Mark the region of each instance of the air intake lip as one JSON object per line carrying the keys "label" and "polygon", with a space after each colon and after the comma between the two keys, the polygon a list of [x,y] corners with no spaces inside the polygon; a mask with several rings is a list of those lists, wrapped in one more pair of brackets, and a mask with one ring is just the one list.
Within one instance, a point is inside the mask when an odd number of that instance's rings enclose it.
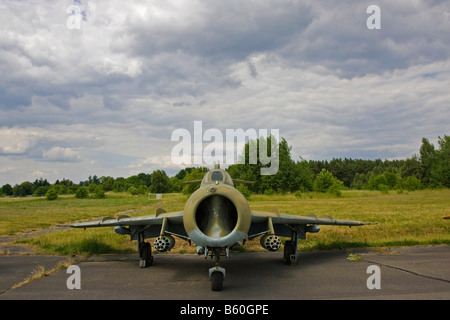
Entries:
{"label": "air intake lip", "polygon": [[213,238],[223,238],[232,232],[236,226],[238,218],[237,210],[233,202],[226,197],[222,195],[213,194],[202,201],[197,208],[195,215],[197,225],[201,232],[207,236]]}
{"label": "air intake lip", "polygon": [[183,222],[186,232],[195,245],[211,248],[222,248],[234,245],[237,242],[244,240],[247,236],[251,221],[251,212],[247,201],[243,195],[232,186],[224,184],[215,187],[215,192],[210,191],[211,185],[200,188],[193,193],[186,203],[183,218]]}

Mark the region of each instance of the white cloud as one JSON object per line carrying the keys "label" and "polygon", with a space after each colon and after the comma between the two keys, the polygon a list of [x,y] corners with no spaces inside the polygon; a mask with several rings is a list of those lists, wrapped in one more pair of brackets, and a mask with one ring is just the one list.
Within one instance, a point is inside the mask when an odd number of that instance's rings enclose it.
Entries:
{"label": "white cloud", "polygon": [[1,138],[0,143],[0,155],[19,155],[25,153],[29,148],[29,147],[35,143],[37,137],[37,133],[33,131],[19,128],[0,128],[0,134]]}
{"label": "white cloud", "polygon": [[380,1],[382,30],[366,29],[366,4],[355,1],[282,1],[272,2],[250,1],[181,1],[99,2],[84,0],[77,3],[85,14],[80,31],[66,28],[67,7],[73,3],[65,0],[53,1],[24,1],[4,1],[0,6],[0,72],[5,76],[0,79],[0,156],[2,163],[16,171],[0,172],[0,179],[28,179],[35,172],[47,173],[56,179],[57,174],[74,179],[85,179],[89,174],[126,176],[139,170],[178,170],[168,159],[174,143],[170,142],[171,132],[177,128],[193,129],[193,120],[202,120],[205,128],[230,129],[277,129],[293,148],[293,154],[312,159],[339,157],[407,157],[417,152],[422,137],[434,138],[448,133],[450,68],[450,45],[448,38],[450,5],[448,1]]}
{"label": "white cloud", "polygon": [[80,156],[78,153],[70,148],[65,148],[57,146],[58,147],[54,147],[49,150],[43,152],[43,160],[48,161],[54,161],[73,162],[77,162],[81,161]]}

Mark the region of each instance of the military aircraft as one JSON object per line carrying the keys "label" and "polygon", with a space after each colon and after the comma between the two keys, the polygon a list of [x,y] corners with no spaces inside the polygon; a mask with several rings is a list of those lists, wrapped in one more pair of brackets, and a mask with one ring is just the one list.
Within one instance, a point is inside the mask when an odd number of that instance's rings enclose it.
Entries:
{"label": "military aircraft", "polygon": [[215,266],[209,269],[212,291],[222,291],[225,274],[225,269],[219,266],[220,256],[229,256],[229,250],[236,246],[242,245],[246,240],[250,240],[260,236],[260,244],[269,251],[278,251],[282,244],[280,237],[290,237],[284,244],[284,252],[283,259],[287,265],[296,263],[298,243],[298,239],[306,239],[306,233],[317,233],[320,229],[319,224],[327,225],[358,226],[369,224],[364,222],[336,219],[330,217],[302,216],[279,213],[275,211],[259,211],[251,210],[245,197],[234,187],[234,183],[252,183],[247,181],[232,179],[226,171],[217,166],[205,174],[202,180],[194,181],[190,183],[201,183],[199,188],[190,196],[185,205],[184,210],[175,212],[167,212],[161,208],[157,209],[155,215],[132,217],[121,215],[117,217],[106,217],[99,221],[92,221],[73,224],[74,228],[108,227],[115,226],[114,231],[122,235],[130,235],[131,240],[137,240],[138,250],[140,259],[139,266],[144,268],[150,266],[153,262],[151,246],[145,239],[156,237],[154,244],[155,249],[161,252],[169,251],[175,244],[174,236],[187,241],[197,246],[197,253],[206,257],[211,256],[215,261]]}

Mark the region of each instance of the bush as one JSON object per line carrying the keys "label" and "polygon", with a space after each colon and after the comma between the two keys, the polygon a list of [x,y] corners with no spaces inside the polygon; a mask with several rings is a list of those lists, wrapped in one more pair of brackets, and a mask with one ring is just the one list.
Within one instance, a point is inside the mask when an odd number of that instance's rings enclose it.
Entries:
{"label": "bush", "polygon": [[105,192],[101,186],[97,186],[94,191],[96,198],[101,198],[99,199],[105,198]]}
{"label": "bush", "polygon": [[301,198],[302,197],[302,193],[301,190],[297,190],[294,194],[295,197]]}
{"label": "bush", "polygon": [[417,190],[422,188],[421,181],[414,176],[409,176],[403,180],[402,185],[403,188],[409,191],[412,191]]}
{"label": "bush", "polygon": [[327,192],[333,194],[337,196],[341,196],[341,191],[344,187],[343,182],[334,177],[332,173],[325,169],[322,169],[320,173],[317,176],[315,181],[314,182],[314,191],[321,192]]}
{"label": "bush", "polygon": [[46,193],[45,195],[48,201],[49,199],[49,201],[56,200],[58,197],[58,193],[56,189],[54,188],[50,188]]}
{"label": "bush", "polygon": [[50,188],[43,186],[39,186],[41,187],[36,188],[34,192],[33,191],[33,196],[36,197],[40,197],[45,196],[47,192],[49,189]]}
{"label": "bush", "polygon": [[137,195],[138,193],[138,191],[136,187],[132,186],[128,188],[127,192],[133,195]]}
{"label": "bush", "polygon": [[314,183],[314,190],[318,192],[327,192],[329,187],[330,188],[333,184],[335,179],[331,172],[325,169],[322,169],[319,174],[318,174]]}
{"label": "bush", "polygon": [[341,197],[342,195],[342,194],[341,190],[345,188],[344,187],[343,182],[336,179],[336,181],[328,188],[327,192],[336,195],[337,197]]}
{"label": "bush", "polygon": [[88,189],[85,187],[80,187],[76,192],[75,197],[81,199],[87,198],[89,195]]}
{"label": "bush", "polygon": [[242,193],[247,200],[250,197],[251,193],[251,192],[247,186],[246,185],[238,184],[236,187],[236,189]]}
{"label": "bush", "polygon": [[388,194],[390,189],[389,188],[387,185],[381,183],[381,184],[378,185],[377,190],[381,191],[381,193]]}

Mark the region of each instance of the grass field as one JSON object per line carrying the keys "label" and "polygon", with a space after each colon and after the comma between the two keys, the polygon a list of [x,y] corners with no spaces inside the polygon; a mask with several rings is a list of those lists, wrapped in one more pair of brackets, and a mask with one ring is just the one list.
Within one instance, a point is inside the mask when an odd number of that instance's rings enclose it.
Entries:
{"label": "grass field", "polygon": [[[299,197],[292,194],[278,195],[252,195],[249,200],[251,208],[257,210],[269,210],[277,207],[279,212],[301,215],[331,216],[335,218],[373,222],[378,224],[352,228],[335,226],[321,226],[320,233],[307,235],[307,240],[300,241],[299,250],[336,249],[362,247],[407,246],[412,245],[450,244],[450,220],[442,218],[450,214],[450,189],[442,189],[399,193],[392,191],[387,194],[376,191],[343,191],[341,197],[319,193],[304,193]],[[71,222],[105,216],[113,216],[119,213],[133,216],[153,214],[159,206],[170,212],[183,209],[187,196],[180,194],[165,194],[162,200],[150,200],[145,196],[134,196],[118,193],[108,193],[105,199],[77,199],[73,196],[64,196],[55,201],[49,201],[44,198],[0,198],[0,235],[18,235],[11,243],[34,247],[39,254],[87,255],[101,253],[127,253],[136,252],[136,242],[129,241],[129,237],[115,234],[112,228],[103,228],[82,230],[78,229],[60,230],[48,233],[38,233],[30,237],[20,237],[21,234]],[[177,239],[177,244],[171,252],[184,253],[195,253],[195,246],[189,246],[187,242]],[[262,250],[258,239],[248,242],[239,250],[246,251]]]}

